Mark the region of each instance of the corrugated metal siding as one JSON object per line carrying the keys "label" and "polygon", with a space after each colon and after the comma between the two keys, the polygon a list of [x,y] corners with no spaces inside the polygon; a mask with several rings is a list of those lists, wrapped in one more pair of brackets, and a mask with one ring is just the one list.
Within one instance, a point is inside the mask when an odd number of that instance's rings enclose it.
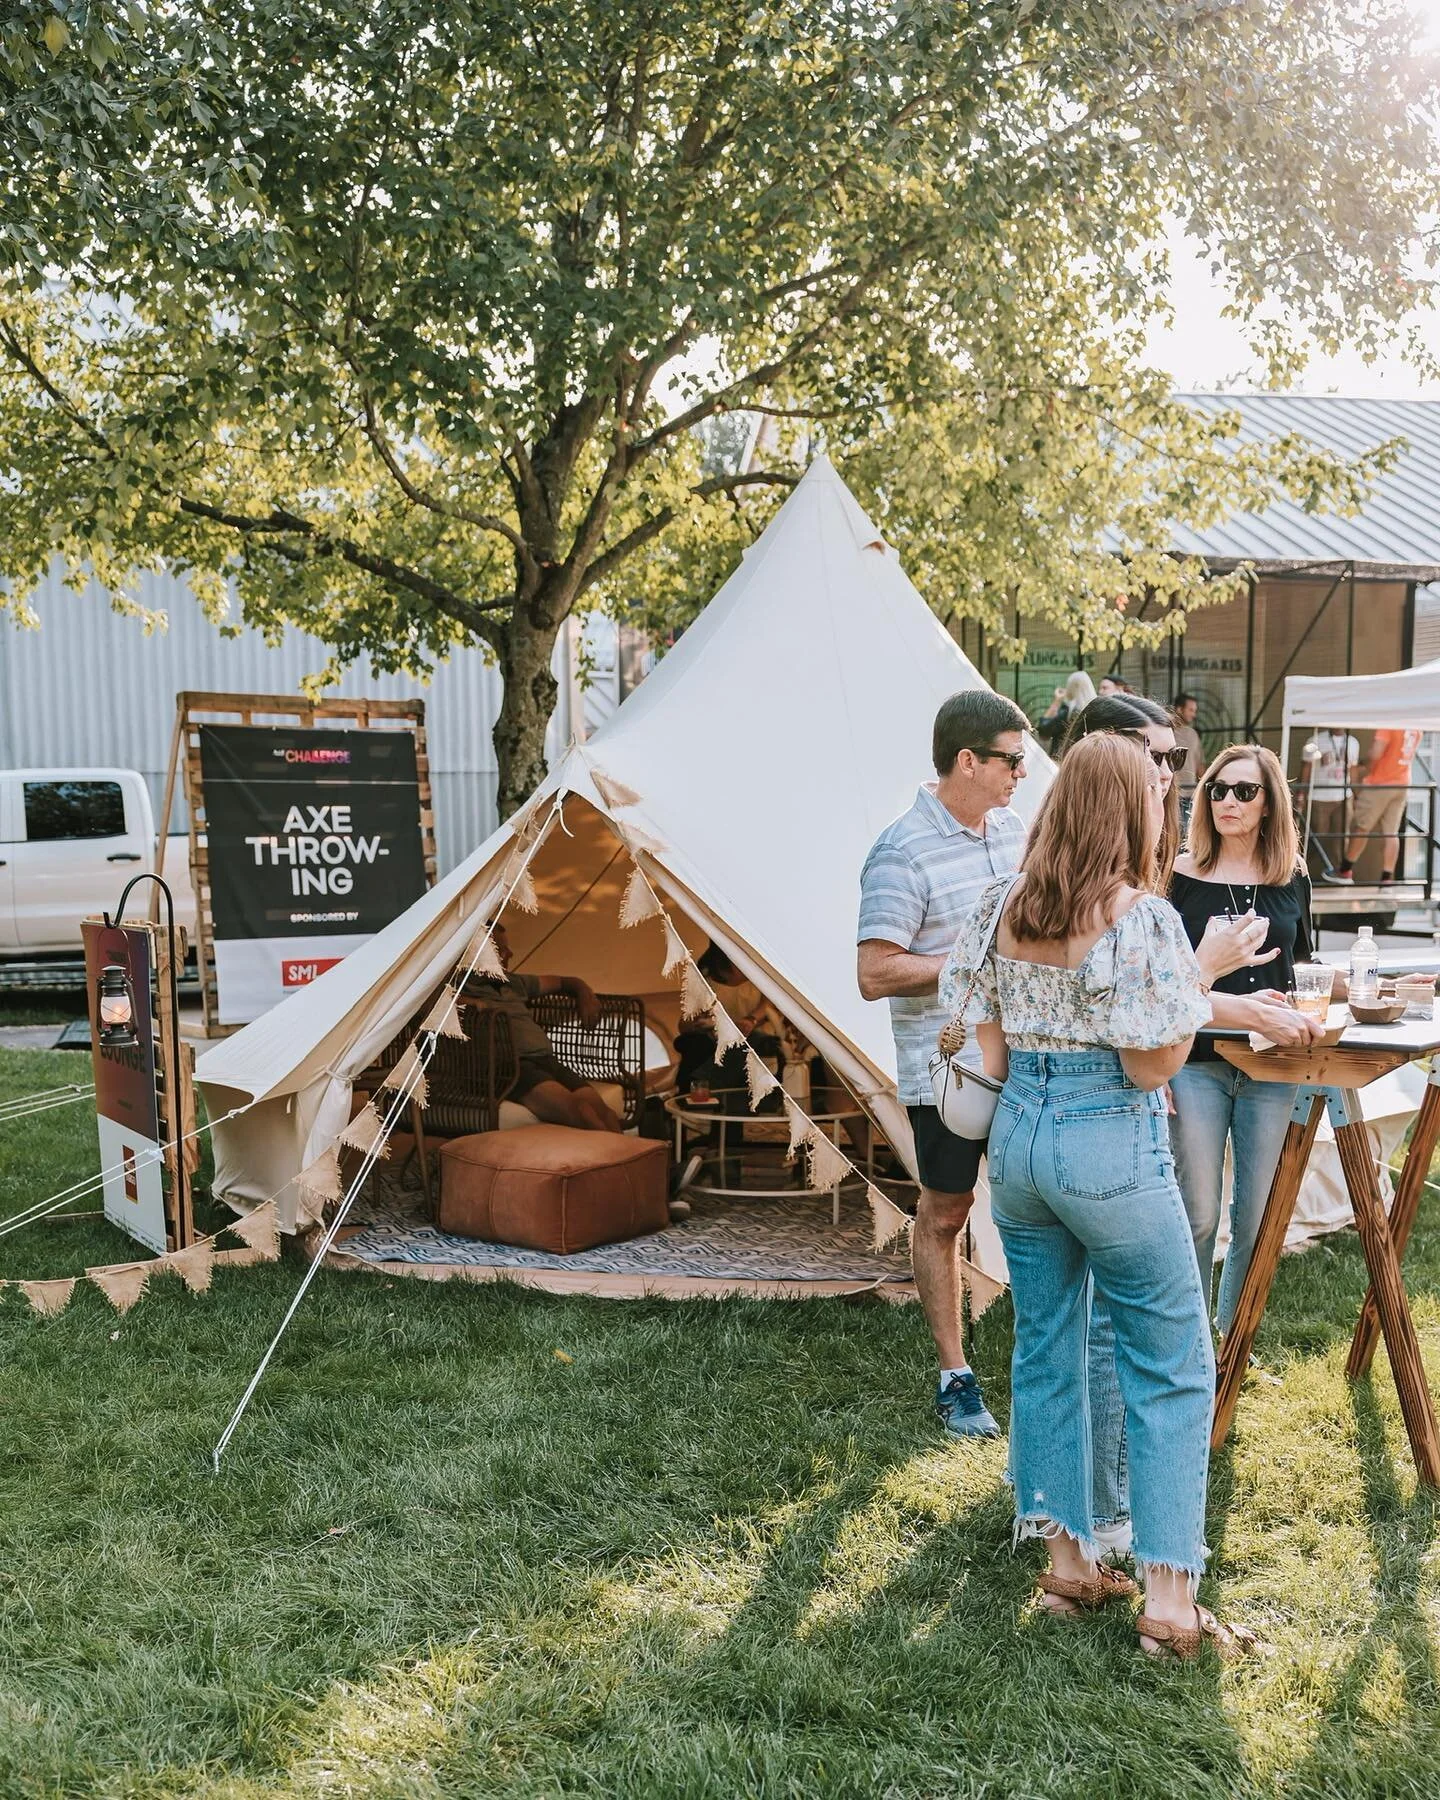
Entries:
{"label": "corrugated metal siding", "polygon": [[1440,567],[1440,402],[1319,396],[1206,394],[1179,395],[1189,405],[1214,415],[1231,409],[1242,415],[1241,439],[1249,443],[1292,432],[1324,448],[1353,458],[1399,436],[1409,444],[1393,471],[1377,479],[1361,513],[1354,518],[1313,514],[1285,499],[1260,514],[1237,515],[1201,533],[1176,527],[1175,549],[1217,561],[1294,562],[1358,562],[1432,572]]}
{"label": "corrugated metal siding", "polygon": [[[298,694],[302,677],[319,671],[328,659],[324,645],[302,633],[292,631],[273,649],[252,629],[227,638],[209,621],[182,580],[149,576],[139,584],[142,601],[168,614],[168,630],[146,636],[139,621],[115,614],[98,584],[76,597],[53,575],[34,596],[41,629],[20,630],[0,615],[0,754],[6,766],[105,764],[139,769],[146,777],[159,809],[174,717],[174,696],[181,689]],[[477,651],[466,650],[438,667],[428,687],[405,677],[373,675],[363,661],[348,672],[335,691],[357,697],[424,698],[431,761],[439,868],[443,874],[490,834],[496,823],[496,765],[491,735],[502,693],[501,677]]]}

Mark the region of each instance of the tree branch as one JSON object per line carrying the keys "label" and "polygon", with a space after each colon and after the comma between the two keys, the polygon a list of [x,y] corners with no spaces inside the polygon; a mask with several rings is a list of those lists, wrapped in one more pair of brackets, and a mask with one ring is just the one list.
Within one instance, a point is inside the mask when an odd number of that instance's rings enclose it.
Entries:
{"label": "tree branch", "polygon": [[414,503],[438,514],[499,535],[507,540],[521,558],[533,567],[533,559],[523,536],[503,520],[494,515],[475,513],[464,507],[443,502],[412,480],[400,464],[376,417],[372,397],[367,394],[364,400],[364,430],[366,436],[404,495]]}
{"label": "tree branch", "polygon": [[[643,522],[615,544],[591,561],[580,581],[577,595],[603,580],[629,556],[659,535],[676,517],[675,509],[667,507]],[[770,485],[795,486],[800,477],[777,471],[773,472],[753,472],[709,479],[688,490],[697,497],[708,498],[721,493],[732,493],[743,487]]]}
{"label": "tree branch", "polygon": [[271,541],[266,548],[298,565],[331,554],[395,587],[429,601],[435,608],[495,646],[498,634],[491,614],[508,612],[510,600],[471,601],[440,583],[390,558],[372,551],[278,506],[264,517],[237,513],[182,495],[178,504],[183,513],[226,526],[246,536],[257,535],[272,539],[284,536],[304,538],[304,546]]}

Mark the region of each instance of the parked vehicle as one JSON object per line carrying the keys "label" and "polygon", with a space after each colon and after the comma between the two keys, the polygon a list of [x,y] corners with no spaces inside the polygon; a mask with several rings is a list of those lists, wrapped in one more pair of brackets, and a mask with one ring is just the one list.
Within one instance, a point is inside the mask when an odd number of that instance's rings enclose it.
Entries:
{"label": "parked vehicle", "polygon": [[[81,920],[114,909],[129,878],[155,868],[157,847],[155,819],[147,784],[138,772],[124,768],[22,768],[0,772],[0,961],[11,978],[24,977],[24,964],[81,958]],[[188,839],[177,834],[168,838],[163,875],[174,895],[176,924],[184,926],[193,947],[196,906],[189,872]],[[153,883],[143,883],[131,897],[126,910],[131,917],[148,913]]]}

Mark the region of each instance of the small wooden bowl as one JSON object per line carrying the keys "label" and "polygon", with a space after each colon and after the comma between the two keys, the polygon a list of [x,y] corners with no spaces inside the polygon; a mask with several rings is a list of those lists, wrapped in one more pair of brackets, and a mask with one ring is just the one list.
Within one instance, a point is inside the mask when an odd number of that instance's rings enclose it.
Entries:
{"label": "small wooden bowl", "polygon": [[1407,1006],[1403,1000],[1382,997],[1373,1001],[1361,1001],[1353,1000],[1349,1002],[1349,1011],[1356,1022],[1364,1024],[1385,1024],[1397,1022],[1402,1016]]}

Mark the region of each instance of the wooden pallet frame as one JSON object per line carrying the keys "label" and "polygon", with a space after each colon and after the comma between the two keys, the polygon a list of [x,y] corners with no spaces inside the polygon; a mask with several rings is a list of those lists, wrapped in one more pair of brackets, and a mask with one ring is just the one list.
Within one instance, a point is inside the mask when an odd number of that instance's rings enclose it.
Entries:
{"label": "wooden pallet frame", "polygon": [[[433,800],[423,699],[360,698],[328,695],[315,699],[291,695],[182,691],[176,694],[176,713],[167,768],[157,852],[157,872],[163,873],[164,852],[177,777],[182,777],[189,815],[189,860],[196,905],[196,947],[206,1037],[226,1036],[241,1027],[220,1023],[213,940],[213,924],[199,731],[201,725],[245,725],[408,729],[414,733],[421,816],[422,848],[427,886],[434,887],[437,877]],[[158,918],[159,894],[157,889],[152,902],[151,919]]]}

